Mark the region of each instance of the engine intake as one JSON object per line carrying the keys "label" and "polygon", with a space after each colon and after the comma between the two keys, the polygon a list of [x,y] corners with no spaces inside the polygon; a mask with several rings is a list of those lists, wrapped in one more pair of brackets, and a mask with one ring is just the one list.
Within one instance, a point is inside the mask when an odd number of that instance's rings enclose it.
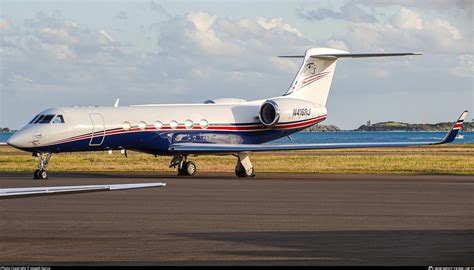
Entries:
{"label": "engine intake", "polygon": [[277,103],[271,100],[267,100],[267,101],[263,103],[260,109],[259,118],[262,124],[263,123],[266,127],[271,127],[275,126],[278,121],[280,117],[280,111],[278,107]]}
{"label": "engine intake", "polygon": [[260,107],[258,117],[261,123],[267,127],[273,128],[277,125],[304,121],[305,120],[314,119],[319,116],[326,115],[327,111],[325,107],[306,100],[282,97],[282,98],[267,99]]}

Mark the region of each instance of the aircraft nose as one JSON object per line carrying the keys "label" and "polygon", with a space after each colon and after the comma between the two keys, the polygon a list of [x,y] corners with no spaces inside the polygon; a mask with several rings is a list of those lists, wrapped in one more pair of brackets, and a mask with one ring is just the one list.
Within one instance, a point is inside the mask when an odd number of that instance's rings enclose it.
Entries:
{"label": "aircraft nose", "polygon": [[16,132],[7,140],[7,144],[13,147],[18,148],[24,148],[31,147],[31,138],[24,133],[22,132]]}

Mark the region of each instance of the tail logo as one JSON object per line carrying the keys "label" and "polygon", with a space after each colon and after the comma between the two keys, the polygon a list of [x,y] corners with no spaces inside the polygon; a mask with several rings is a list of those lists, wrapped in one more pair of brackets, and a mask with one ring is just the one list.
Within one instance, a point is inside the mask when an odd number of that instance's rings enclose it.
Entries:
{"label": "tail logo", "polygon": [[312,70],[311,69],[313,70],[309,72],[312,74],[315,74],[316,72],[316,70],[317,66],[316,68],[315,63],[308,63],[306,66],[308,70]]}

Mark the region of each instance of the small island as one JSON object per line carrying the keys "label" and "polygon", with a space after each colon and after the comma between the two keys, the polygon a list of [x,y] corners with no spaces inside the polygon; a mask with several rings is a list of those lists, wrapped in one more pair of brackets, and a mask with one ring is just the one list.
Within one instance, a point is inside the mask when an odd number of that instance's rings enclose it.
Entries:
{"label": "small island", "polygon": [[333,132],[342,131],[337,126],[331,125],[324,125],[316,124],[318,125],[314,125],[303,130],[303,132]]}
{"label": "small island", "polygon": [[[430,131],[448,131],[453,127],[454,123],[452,122],[444,122],[433,124],[411,124],[402,122],[390,121],[383,122],[372,124],[366,125],[362,125],[358,128],[353,131],[408,131],[412,132],[417,131],[421,131],[425,132]],[[474,122],[464,122],[462,129],[464,131],[474,131]]]}
{"label": "small island", "polygon": [[12,130],[7,127],[1,128],[0,126],[0,131],[1,133],[16,132],[16,130]]}

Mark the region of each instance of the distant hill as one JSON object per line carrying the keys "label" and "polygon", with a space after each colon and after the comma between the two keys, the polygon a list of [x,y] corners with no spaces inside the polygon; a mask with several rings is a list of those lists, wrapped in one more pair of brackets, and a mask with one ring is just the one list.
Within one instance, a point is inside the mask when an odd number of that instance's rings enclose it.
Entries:
{"label": "distant hill", "polygon": [[305,132],[336,132],[341,130],[336,126],[332,125],[321,125],[317,124],[303,130]]}
{"label": "distant hill", "polygon": [[7,127],[3,128],[0,127],[0,132],[14,132],[17,130],[12,130],[8,128]]}
{"label": "distant hill", "polygon": [[[373,124],[369,126],[363,125],[353,131],[446,131],[452,128],[454,122],[445,122],[434,124],[413,124],[391,121],[386,122],[382,122]],[[464,122],[462,130],[467,131],[474,131],[474,122]]]}

